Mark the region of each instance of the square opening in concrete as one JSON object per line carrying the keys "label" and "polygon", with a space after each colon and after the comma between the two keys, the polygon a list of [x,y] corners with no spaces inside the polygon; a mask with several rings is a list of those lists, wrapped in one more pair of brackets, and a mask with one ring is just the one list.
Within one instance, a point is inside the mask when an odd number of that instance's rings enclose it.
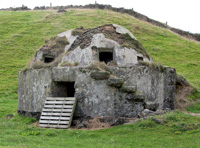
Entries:
{"label": "square opening in concrete", "polygon": [[109,62],[113,61],[113,52],[99,52],[99,61],[101,62],[105,62],[107,64]]}
{"label": "square opening in concrete", "polygon": [[53,86],[52,87],[52,97],[74,97],[75,93],[75,89],[74,86],[75,82],[55,82]]}
{"label": "square opening in concrete", "polygon": [[53,59],[55,58],[50,57],[44,57],[44,63],[50,63],[55,60]]}
{"label": "square opening in concrete", "polygon": [[144,60],[143,57],[139,56],[137,56],[138,63],[139,61],[143,61]]}

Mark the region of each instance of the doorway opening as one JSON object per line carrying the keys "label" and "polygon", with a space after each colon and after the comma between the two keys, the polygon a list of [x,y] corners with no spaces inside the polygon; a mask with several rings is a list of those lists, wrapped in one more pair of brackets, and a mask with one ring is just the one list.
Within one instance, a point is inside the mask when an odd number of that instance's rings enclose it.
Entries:
{"label": "doorway opening", "polygon": [[74,86],[75,82],[55,82],[52,88],[52,97],[74,97],[75,93],[75,90]]}

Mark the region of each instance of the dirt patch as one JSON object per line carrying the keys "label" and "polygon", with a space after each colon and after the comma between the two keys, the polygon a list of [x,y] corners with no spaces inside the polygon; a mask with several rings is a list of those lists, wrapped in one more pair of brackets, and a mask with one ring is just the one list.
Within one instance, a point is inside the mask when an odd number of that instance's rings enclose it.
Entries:
{"label": "dirt patch", "polygon": [[76,125],[71,127],[72,129],[89,130],[95,130],[111,128],[114,126],[118,125],[133,124],[140,118],[129,118],[123,117],[113,120],[115,118],[111,117],[95,117],[92,119],[87,119],[79,120],[75,120],[76,123],[73,125]]}
{"label": "dirt patch", "polygon": [[190,113],[186,112],[186,114],[188,114],[194,116],[200,117],[200,113]]}
{"label": "dirt patch", "polygon": [[101,129],[110,128],[111,127],[109,123],[105,123],[101,122],[100,121],[96,116],[94,119],[89,120],[89,122],[87,124],[87,128],[90,130],[97,129]]}
{"label": "dirt patch", "polygon": [[56,36],[57,37],[52,37],[49,41],[45,41],[47,44],[40,48],[40,51],[42,51],[47,55],[57,57],[59,54],[64,52],[64,49],[67,44],[69,44],[69,42],[65,36],[64,37],[60,37]]}
{"label": "dirt patch", "polygon": [[190,105],[190,101],[188,100],[188,96],[193,90],[193,88],[189,86],[180,87],[180,85],[176,90],[176,104],[175,108],[181,110],[183,110]]}
{"label": "dirt patch", "polygon": [[33,126],[38,127],[39,123],[39,121],[38,121],[36,122],[35,122],[32,124]]}
{"label": "dirt patch", "polygon": [[185,110],[185,108],[189,106],[191,103],[188,99],[189,94],[191,94],[193,90],[193,89],[190,85],[183,77],[179,76],[177,76],[176,89],[176,104],[175,108],[181,110]]}
{"label": "dirt patch", "polygon": [[72,32],[73,37],[74,36],[78,35],[79,37],[81,35],[89,29],[85,29],[81,26],[80,28],[74,29]]}
{"label": "dirt patch", "polygon": [[93,119],[87,119],[79,120],[75,120],[76,124],[75,122],[75,126],[70,127],[73,129],[87,130],[91,130],[106,129],[111,127],[111,125],[107,122],[101,122],[98,117],[94,117]]}
{"label": "dirt patch", "polygon": [[106,25],[102,26],[92,29],[87,29],[87,30],[82,27],[73,30],[72,35],[79,35],[79,36],[74,42],[70,48],[69,50],[73,50],[77,47],[80,46],[81,49],[88,48],[86,47],[90,46],[93,36],[94,35],[99,33],[103,33],[106,37],[106,38],[111,39],[117,42],[121,45],[121,47],[133,48],[134,49],[140,53],[142,53],[145,57],[149,58],[149,56],[147,52],[144,48],[140,42],[132,38],[131,38],[129,34],[121,34],[116,32],[116,28],[111,24],[110,25]]}

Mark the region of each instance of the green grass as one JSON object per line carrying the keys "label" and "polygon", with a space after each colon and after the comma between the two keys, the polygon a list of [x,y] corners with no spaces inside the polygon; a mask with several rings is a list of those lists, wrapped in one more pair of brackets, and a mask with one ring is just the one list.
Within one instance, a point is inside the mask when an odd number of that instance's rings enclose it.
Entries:
{"label": "green grass", "polygon": [[187,111],[194,113],[199,113],[200,111],[200,102],[193,104],[187,108]]}
{"label": "green grass", "polygon": [[187,97],[191,100],[192,100],[193,104],[192,102],[191,104],[188,108],[187,106],[187,111],[194,113],[200,113],[200,100],[199,102],[200,98],[200,92],[196,89],[194,89],[192,93]]}
{"label": "green grass", "polygon": [[[35,51],[44,44],[44,41],[66,30],[82,26],[85,28],[91,28],[106,24],[116,23],[123,26],[130,30],[143,45],[156,62],[162,63],[167,66],[175,67],[178,73],[183,76],[195,87],[200,91],[200,43],[185,39],[169,31],[138,20],[126,14],[122,14],[104,10],[68,10],[68,13],[57,14],[56,11],[22,11],[20,12],[0,11],[0,100],[0,146],[11,147],[67,147],[155,147],[196,147],[200,147],[199,137],[200,138],[199,118],[176,112],[165,116],[167,118],[165,124],[161,125],[157,124],[151,119],[145,121],[141,121],[133,125],[127,125],[119,126],[109,129],[94,131],[66,130],[42,129],[29,124],[36,120],[29,118],[25,118],[17,115],[17,84],[18,70],[23,68],[31,59],[34,55]],[[14,119],[7,119],[3,118],[8,114],[14,114]],[[199,105],[192,111],[199,112]],[[199,95],[194,95],[195,100]]]}
{"label": "green grass", "polygon": [[200,140],[199,142],[200,134],[200,118],[188,115],[178,112],[170,113],[163,116],[153,117],[158,119],[163,120],[163,124],[157,124],[152,117],[146,120],[136,122],[136,124],[128,125],[117,126],[109,129],[105,129],[93,131],[71,130],[47,129],[39,128],[34,126],[30,124],[35,120],[31,118],[29,119],[24,119],[24,117],[16,116],[12,119],[0,119],[1,124],[0,129],[0,146],[10,146],[23,148],[24,147],[34,148],[37,147],[49,148],[53,147],[54,148],[67,147],[74,148],[78,147],[99,148],[103,147],[108,148],[120,147],[131,148],[145,147],[152,148],[176,148],[174,147],[189,148],[187,147],[195,148],[200,147]]}

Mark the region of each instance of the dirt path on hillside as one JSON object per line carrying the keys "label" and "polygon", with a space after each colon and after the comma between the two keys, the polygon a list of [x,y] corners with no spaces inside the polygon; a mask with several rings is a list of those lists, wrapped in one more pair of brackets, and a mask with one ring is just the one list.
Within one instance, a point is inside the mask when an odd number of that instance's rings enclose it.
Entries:
{"label": "dirt path on hillside", "polygon": [[196,116],[200,117],[200,113],[196,113],[184,112],[186,114],[193,115],[191,116]]}

